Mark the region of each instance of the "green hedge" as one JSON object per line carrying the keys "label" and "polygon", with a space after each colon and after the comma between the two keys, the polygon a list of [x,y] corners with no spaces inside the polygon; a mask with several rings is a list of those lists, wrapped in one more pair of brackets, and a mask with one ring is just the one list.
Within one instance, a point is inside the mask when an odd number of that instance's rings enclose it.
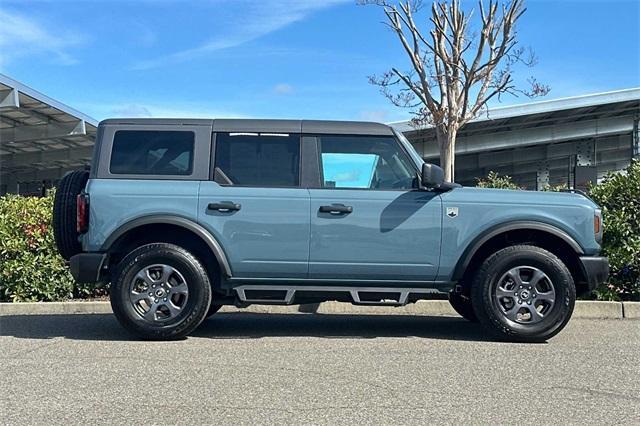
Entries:
{"label": "green hedge", "polygon": [[90,285],[76,285],[64,261],[56,251],[51,223],[52,219],[53,193],[45,197],[25,197],[10,195],[0,197],[0,301],[54,301],[90,297],[97,294]]}
{"label": "green hedge", "polygon": [[609,257],[611,269],[611,274],[608,284],[598,289],[597,294],[600,299],[609,300],[640,300],[640,160],[634,160],[624,173],[611,173],[607,175],[601,184],[594,186],[590,189],[590,195],[603,209],[604,232],[603,241],[603,254]]}

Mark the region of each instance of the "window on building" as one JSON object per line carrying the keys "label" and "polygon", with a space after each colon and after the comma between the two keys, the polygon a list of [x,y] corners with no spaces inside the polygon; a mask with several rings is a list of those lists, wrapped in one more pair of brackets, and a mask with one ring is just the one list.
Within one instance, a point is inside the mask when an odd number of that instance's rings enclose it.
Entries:
{"label": "window on building", "polygon": [[244,186],[290,187],[299,186],[300,156],[300,135],[273,133],[217,133],[215,144],[215,181],[221,184]]}
{"label": "window on building", "polygon": [[323,183],[324,188],[343,188],[387,190],[392,189],[410,189],[416,187],[416,171],[406,154],[400,147],[395,139],[391,137],[363,136],[320,136]]}
{"label": "window on building", "polygon": [[193,167],[194,133],[189,131],[136,131],[122,130],[115,133],[113,143],[110,165],[110,173],[115,174],[158,175],[191,175]]}

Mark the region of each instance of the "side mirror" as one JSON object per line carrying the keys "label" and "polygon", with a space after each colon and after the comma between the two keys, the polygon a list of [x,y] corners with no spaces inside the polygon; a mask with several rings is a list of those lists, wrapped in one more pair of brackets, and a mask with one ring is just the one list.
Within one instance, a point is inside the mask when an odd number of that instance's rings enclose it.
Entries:
{"label": "side mirror", "polygon": [[444,173],[443,169],[435,165],[428,163],[423,163],[422,165],[421,182],[423,187],[430,188],[437,188],[441,186],[444,182]]}

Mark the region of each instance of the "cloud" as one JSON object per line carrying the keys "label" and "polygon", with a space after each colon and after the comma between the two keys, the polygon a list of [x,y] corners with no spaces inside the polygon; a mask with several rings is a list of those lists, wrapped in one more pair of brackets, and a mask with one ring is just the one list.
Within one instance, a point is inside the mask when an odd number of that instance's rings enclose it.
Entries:
{"label": "cloud", "polygon": [[145,117],[153,117],[153,115],[149,108],[143,105],[135,104],[128,104],[124,105],[120,105],[112,107],[111,112],[114,116],[132,118]]}
{"label": "cloud", "polygon": [[315,12],[339,4],[349,2],[353,0],[310,0],[304,1],[294,0],[221,0],[216,2],[219,7],[234,7],[238,9],[227,20],[224,33],[208,40],[196,46],[155,58],[138,62],[133,65],[133,69],[140,70],[155,68],[170,64],[185,62],[219,50],[236,47],[269,34],[301,20]]}
{"label": "cloud", "polygon": [[76,104],[82,110],[99,119],[103,119],[116,117],[125,118],[203,118],[207,119],[222,118],[249,118],[246,114],[238,113],[230,110],[226,110],[206,104],[185,103],[175,104],[169,104],[146,102],[134,102],[110,103],[106,102],[96,103],[80,103]]}
{"label": "cloud", "polygon": [[68,52],[69,49],[84,42],[84,37],[78,34],[62,31],[58,29],[54,31],[49,29],[41,22],[21,14],[0,9],[0,66],[8,63],[21,56],[48,55],[52,58],[52,62],[62,65],[71,65],[78,62],[76,58]]}
{"label": "cloud", "polygon": [[273,89],[274,93],[281,95],[289,94],[293,93],[294,90],[292,86],[288,84],[284,83],[280,83],[280,84],[275,85]]}
{"label": "cloud", "polygon": [[385,122],[388,117],[388,112],[381,110],[367,110],[359,112],[359,119],[366,121],[381,122]]}

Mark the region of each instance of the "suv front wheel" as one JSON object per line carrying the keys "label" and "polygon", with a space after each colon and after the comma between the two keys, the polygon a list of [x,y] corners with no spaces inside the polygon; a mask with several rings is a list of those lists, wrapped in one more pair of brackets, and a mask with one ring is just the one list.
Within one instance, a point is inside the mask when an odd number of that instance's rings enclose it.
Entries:
{"label": "suv front wheel", "polygon": [[554,336],[566,326],[574,309],[576,294],[573,278],[564,263],[552,253],[539,247],[527,245],[515,245],[498,251],[485,260],[476,274],[471,291],[471,298],[473,309],[481,324],[499,339],[524,342],[542,342]]}
{"label": "suv front wheel", "polygon": [[205,269],[195,256],[179,246],[163,243],[154,243],[139,247],[127,255],[118,265],[112,281],[111,294],[111,303],[115,316],[124,327],[131,332],[146,339],[163,340],[177,339],[185,336],[194,330],[206,318],[211,302],[211,288],[209,278]]}

